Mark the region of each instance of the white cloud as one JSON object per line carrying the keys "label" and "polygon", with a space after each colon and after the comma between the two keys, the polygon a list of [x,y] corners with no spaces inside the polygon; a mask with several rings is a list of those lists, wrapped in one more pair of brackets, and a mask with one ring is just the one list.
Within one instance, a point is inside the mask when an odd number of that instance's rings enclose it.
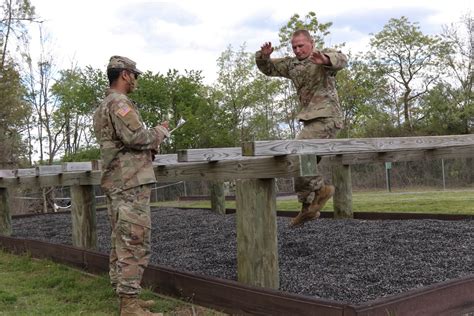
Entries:
{"label": "white cloud", "polygon": [[[60,68],[68,68],[73,60],[80,66],[90,65],[97,68],[104,68],[109,57],[116,54],[128,56],[136,61],[140,69],[164,73],[169,69],[187,69],[202,70],[207,82],[211,83],[216,77],[216,60],[230,43],[235,49],[245,42],[248,51],[256,51],[264,41],[278,42],[278,30],[295,12],[303,16],[310,11],[315,11],[320,22],[334,22],[327,44],[334,45],[345,41],[347,49],[356,52],[367,50],[370,32],[378,32],[391,17],[399,18],[401,14],[408,16],[411,22],[419,22],[424,32],[440,32],[442,24],[455,22],[469,10],[473,11],[472,1],[462,0],[441,1],[425,0],[418,1],[404,0],[373,1],[369,0],[351,1],[325,2],[303,1],[295,2],[253,1],[244,0],[236,2],[220,1],[181,1],[169,2],[120,0],[116,1],[106,0],[97,1],[87,0],[32,0],[39,16],[45,19],[44,26],[54,39],[53,52]],[[37,34],[32,33],[33,49],[37,50]]]}

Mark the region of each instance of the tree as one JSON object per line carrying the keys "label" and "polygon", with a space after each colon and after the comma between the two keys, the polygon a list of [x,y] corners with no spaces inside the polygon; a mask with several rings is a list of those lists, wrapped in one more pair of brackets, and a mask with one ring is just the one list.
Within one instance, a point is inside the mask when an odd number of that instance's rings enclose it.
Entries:
{"label": "tree", "polygon": [[372,136],[367,134],[367,126],[370,126],[372,120],[379,120],[383,117],[387,125],[390,121],[390,113],[392,112],[390,108],[389,86],[382,73],[372,68],[368,62],[361,56],[357,56],[353,57],[349,56],[349,63],[347,69],[342,70],[338,74],[337,86],[339,98],[343,113],[344,127],[340,134],[343,137],[357,137]]}
{"label": "tree", "polygon": [[185,71],[185,74],[181,74],[176,70],[169,70],[165,76],[148,72],[139,77],[138,88],[130,97],[136,102],[143,118],[148,127],[154,126],[164,121],[170,121],[170,128],[174,128],[180,118],[185,118],[186,124],[174,132],[170,140],[161,145],[161,153],[176,152],[177,149],[221,146],[228,145],[228,126],[222,122],[223,113],[213,101],[216,97],[211,95],[211,90],[202,82],[203,78],[200,71]]}
{"label": "tree", "polygon": [[40,52],[36,64],[29,52],[25,52],[25,57],[29,70],[25,77],[25,85],[27,89],[26,100],[31,105],[36,124],[30,127],[36,128],[36,138],[39,144],[39,152],[40,164],[52,164],[55,159],[57,154],[61,151],[64,140],[65,122],[59,122],[54,120],[56,111],[58,110],[58,101],[52,97],[51,88],[56,71],[53,54],[47,50],[46,44],[48,43],[47,37],[44,39],[41,24],[39,28],[40,44]]}
{"label": "tree", "polygon": [[324,38],[330,34],[329,28],[332,26],[332,22],[324,23],[320,23],[316,16],[315,12],[310,11],[305,17],[304,19],[301,19],[299,14],[294,14],[290,19],[287,24],[281,27],[279,32],[279,36],[280,44],[277,48],[278,49],[286,48],[288,54],[292,52],[291,43],[291,38],[293,33],[297,30],[301,29],[305,29],[311,34],[313,38],[315,43],[315,47],[322,47],[324,44]]}
{"label": "tree", "polygon": [[5,65],[8,52],[8,50],[12,34],[17,39],[23,41],[27,41],[27,30],[23,22],[28,22],[37,21],[37,17],[35,15],[35,9],[29,0],[4,0],[2,5],[3,17],[0,22],[0,42],[2,46],[1,57],[0,70],[3,70]]}
{"label": "tree", "polygon": [[242,140],[248,137],[248,133],[244,133],[247,121],[252,115],[252,110],[257,101],[258,95],[254,84],[254,80],[256,75],[254,57],[251,53],[245,52],[245,44],[243,44],[238,51],[234,51],[230,44],[218,59],[218,76],[215,89],[221,92],[221,98],[219,106],[229,114],[232,137],[234,140],[234,146],[238,146]]}
{"label": "tree", "polygon": [[74,156],[77,152],[83,148],[88,148],[93,144],[92,114],[100,100],[104,99],[105,88],[107,85],[107,78],[103,71],[88,66],[84,69],[74,68],[58,72],[60,76],[52,86],[51,91],[54,98],[58,104],[58,108],[53,115],[53,119],[55,126],[62,126],[64,123],[64,154],[68,156]]}
{"label": "tree", "polygon": [[20,76],[17,70],[11,64],[6,64],[2,70],[2,75],[0,78],[0,168],[16,168],[21,162],[21,158],[26,156],[26,146],[22,139],[21,135],[23,131],[30,113],[28,106],[23,99],[25,91],[21,83]]}
{"label": "tree", "polygon": [[462,124],[462,133],[470,133],[474,124],[474,109],[473,94],[474,72],[474,20],[471,14],[469,13],[462,17],[460,22],[449,26],[445,26],[441,37],[451,49],[449,53],[445,55],[444,64],[447,66],[448,76],[443,84],[450,88],[446,90],[455,106]]}
{"label": "tree", "polygon": [[374,51],[368,54],[368,58],[373,60],[374,65],[382,71],[392,81],[401,88],[399,99],[403,107],[403,114],[404,124],[411,130],[413,127],[412,119],[418,119],[417,107],[417,103],[421,96],[428,92],[431,85],[434,84],[439,77],[442,70],[440,67],[441,57],[446,51],[446,47],[437,36],[432,36],[424,35],[420,30],[418,23],[411,23],[407,18],[402,16],[400,19],[390,19],[381,32],[377,33],[370,41],[370,45]]}

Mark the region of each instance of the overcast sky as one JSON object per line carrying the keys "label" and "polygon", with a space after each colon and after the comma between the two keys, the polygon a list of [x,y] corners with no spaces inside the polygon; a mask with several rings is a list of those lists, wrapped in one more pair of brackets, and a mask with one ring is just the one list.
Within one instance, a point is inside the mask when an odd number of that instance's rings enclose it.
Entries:
{"label": "overcast sky", "polygon": [[[442,25],[458,22],[461,16],[469,12],[474,13],[474,1],[470,0],[397,0],[281,1],[179,1],[167,2],[131,0],[31,0],[38,14],[44,21],[44,29],[49,38],[58,68],[69,68],[73,62],[81,67],[89,65],[104,70],[110,55],[124,55],[136,61],[140,70],[164,73],[169,69],[185,69],[202,70],[206,83],[212,83],[216,77],[216,60],[229,44],[236,49],[245,42],[248,51],[257,51],[263,42],[268,41],[278,44],[278,30],[296,13],[304,16],[314,10],[320,23],[333,22],[330,36],[325,39],[328,46],[346,42],[346,49],[355,53],[367,49],[371,33],[378,33],[390,19],[405,16],[412,22],[418,22],[424,34],[436,34],[441,32]],[[36,49],[35,33],[36,25],[32,33],[32,48]]]}

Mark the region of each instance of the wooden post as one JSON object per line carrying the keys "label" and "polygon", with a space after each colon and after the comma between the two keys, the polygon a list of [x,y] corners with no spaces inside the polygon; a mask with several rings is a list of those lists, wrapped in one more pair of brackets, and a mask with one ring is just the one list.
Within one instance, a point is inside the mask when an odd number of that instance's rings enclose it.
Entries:
{"label": "wooden post", "polygon": [[72,233],[73,245],[79,247],[87,249],[97,249],[96,217],[95,198],[94,187],[91,185],[77,185],[71,187],[71,202],[72,208],[71,212],[72,218]]}
{"label": "wooden post", "polygon": [[275,289],[279,289],[279,276],[276,215],[276,199],[275,178],[263,179],[237,180],[236,197],[237,245],[237,254],[238,276],[239,281],[249,285],[265,287]]}
{"label": "wooden post", "polygon": [[0,235],[6,236],[10,236],[12,232],[11,221],[11,215],[9,205],[8,193],[8,189],[6,188],[0,188]]}
{"label": "wooden post", "polygon": [[334,206],[334,218],[353,218],[352,201],[352,193],[351,172],[350,165],[341,165],[343,164],[333,166],[332,171],[332,180],[335,187],[335,193],[333,198]]}
{"label": "wooden post", "polygon": [[224,214],[226,213],[225,202],[224,183],[219,181],[210,181],[209,183],[209,187],[211,206],[211,210],[216,213],[220,214]]}

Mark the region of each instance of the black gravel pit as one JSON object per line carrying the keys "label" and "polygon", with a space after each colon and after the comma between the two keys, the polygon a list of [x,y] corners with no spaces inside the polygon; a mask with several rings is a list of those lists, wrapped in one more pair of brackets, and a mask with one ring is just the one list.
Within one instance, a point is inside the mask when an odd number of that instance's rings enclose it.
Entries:
{"label": "black gravel pit", "polygon": [[[435,220],[347,220],[319,219],[293,229],[288,227],[289,218],[277,218],[280,277],[280,290],[291,293],[355,304],[361,303],[449,280],[474,274],[474,224],[472,220],[451,221]],[[151,264],[158,264],[189,272],[226,279],[237,280],[236,235],[235,215],[217,215],[208,210],[161,208],[152,210],[152,249]],[[13,237],[36,239],[66,245],[72,245],[71,215],[66,213],[12,219]],[[110,229],[105,211],[97,211],[98,251],[108,253],[110,245]]]}

